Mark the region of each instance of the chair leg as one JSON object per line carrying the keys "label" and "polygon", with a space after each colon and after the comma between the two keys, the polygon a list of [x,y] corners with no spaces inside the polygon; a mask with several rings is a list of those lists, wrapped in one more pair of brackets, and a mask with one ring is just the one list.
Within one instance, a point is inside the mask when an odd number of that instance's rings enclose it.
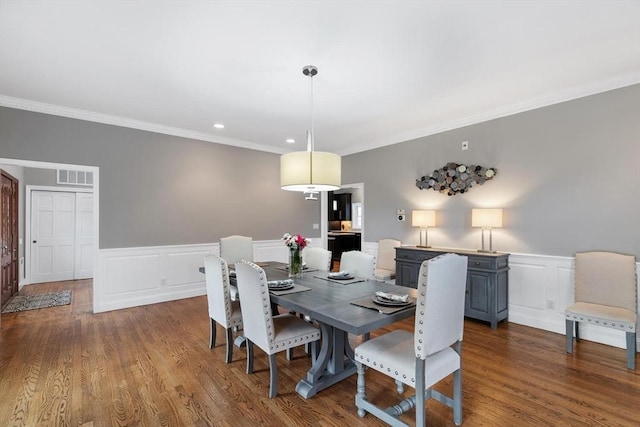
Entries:
{"label": "chair leg", "polygon": [[357,387],[356,400],[357,412],[359,417],[364,417],[367,412],[358,405],[360,399],[363,401],[367,399],[366,397],[365,376],[365,369],[363,364],[359,362],[355,362],[357,370]]}
{"label": "chair leg", "polygon": [[252,374],[253,370],[254,353],[253,344],[250,340],[246,339],[247,357],[247,368],[246,370],[247,374]]}
{"label": "chair leg", "polygon": [[272,398],[276,396],[278,392],[278,374],[277,367],[276,354],[270,354],[269,357],[270,375],[270,379],[269,398]]}
{"label": "chair leg", "polygon": [[566,352],[570,354],[573,352],[573,338],[574,326],[574,322],[568,319],[567,318],[565,322],[566,326]]}
{"label": "chair leg", "polygon": [[415,386],[416,396],[415,400],[416,406],[415,405],[416,417],[416,427],[424,427],[426,424],[426,417],[425,410],[426,412],[425,395],[425,359],[416,358],[415,367],[416,365],[415,376],[416,381]]}
{"label": "chair leg", "polygon": [[626,332],[627,356],[627,365],[628,369],[635,370],[636,343],[636,332]]}
{"label": "chair leg", "polygon": [[453,412],[454,422],[457,426],[462,424],[462,371],[463,370],[459,369],[454,372],[453,398]]}
{"label": "chair leg", "polygon": [[215,346],[216,334],[216,324],[214,320],[215,319],[210,318],[210,341],[209,348],[211,349]]}
{"label": "chair leg", "polygon": [[397,380],[395,380],[397,393],[400,394],[402,394],[404,391],[404,385],[401,381]]}
{"label": "chair leg", "polygon": [[288,348],[286,351],[286,358],[289,362],[290,361],[293,359],[293,348]]}
{"label": "chair leg", "polygon": [[225,363],[230,364],[232,361],[233,344],[232,340],[233,338],[232,333],[232,329],[227,327],[226,332],[226,356]]}

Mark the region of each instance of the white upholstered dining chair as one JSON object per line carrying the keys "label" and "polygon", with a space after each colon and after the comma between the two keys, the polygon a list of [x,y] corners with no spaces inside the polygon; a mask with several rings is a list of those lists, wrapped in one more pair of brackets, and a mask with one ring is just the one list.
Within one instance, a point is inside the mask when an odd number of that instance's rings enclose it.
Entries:
{"label": "white upholstered dining chair", "polygon": [[204,255],[204,263],[208,308],[210,320],[210,341],[209,348],[214,348],[216,339],[216,322],[220,324],[226,331],[226,355],[225,362],[229,364],[232,360],[233,344],[232,340],[233,330],[242,327],[242,317],[239,302],[231,300],[228,270],[227,264],[225,260],[212,254]]}
{"label": "white upholstered dining chair", "polygon": [[220,239],[220,256],[230,265],[232,265],[239,261],[244,259],[253,262],[254,258],[253,251],[253,242],[251,237],[236,235],[225,237]]}
{"label": "white upholstered dining chair", "polygon": [[292,314],[283,314],[272,316],[270,297],[266,275],[262,268],[250,262],[244,260],[236,263],[237,284],[242,307],[243,325],[247,348],[247,373],[251,374],[253,370],[253,347],[254,343],[269,356],[270,376],[269,398],[277,396],[278,384],[278,378],[276,357],[277,353],[294,347],[311,343],[311,353],[314,358],[317,353],[315,345],[321,336],[320,329]]}
{"label": "white upholstered dining chair", "polygon": [[[357,382],[356,404],[359,416],[364,417],[367,412],[394,426],[407,426],[398,417],[415,406],[417,426],[425,426],[425,400],[433,398],[453,408],[454,423],[459,426],[462,421],[462,392],[461,347],[463,335],[465,295],[467,268],[467,257],[454,254],[445,254],[423,262],[419,272],[414,331],[396,330],[363,343],[355,348],[355,361],[358,373]],[[392,407],[383,409],[368,401],[366,394],[365,366],[380,372],[394,379],[400,393],[405,385],[415,388],[415,395]],[[431,389],[437,383],[453,373],[453,398]]]}
{"label": "white upholstered dining chair", "polygon": [[382,239],[378,241],[378,245],[376,261],[376,267],[374,273],[376,280],[381,281],[391,280],[391,279],[395,278],[396,273],[395,252],[395,248],[401,246],[401,241],[394,239]]}
{"label": "white upholstered dining chair", "polygon": [[359,251],[348,251],[342,253],[340,263],[340,271],[349,271],[353,276],[370,280],[374,280],[375,257],[369,254]]}
{"label": "white upholstered dining chair", "polygon": [[[236,235],[221,238],[219,243],[220,249],[220,256],[226,261],[228,265],[233,265],[241,260],[254,261],[253,248],[253,242],[251,237]],[[232,286],[230,289],[230,294],[233,301],[238,300],[237,288]]]}
{"label": "white upholstered dining chair", "polygon": [[331,261],[332,255],[331,251],[318,247],[306,247],[302,252],[303,260],[307,268],[316,270],[325,271],[330,271],[331,267]]}
{"label": "white upholstered dining chair", "polygon": [[636,261],[634,256],[607,252],[586,252],[575,254],[575,303],[565,310],[566,326],[566,353],[573,353],[574,323],[576,341],[580,341],[579,323],[584,322],[593,325],[616,329],[626,333],[627,360],[627,369],[635,369],[637,309],[637,290]]}

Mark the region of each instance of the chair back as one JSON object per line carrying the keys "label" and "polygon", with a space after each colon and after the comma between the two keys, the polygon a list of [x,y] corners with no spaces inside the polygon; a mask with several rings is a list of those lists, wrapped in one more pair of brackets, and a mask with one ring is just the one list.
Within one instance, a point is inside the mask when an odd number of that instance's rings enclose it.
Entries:
{"label": "chair back", "polygon": [[228,269],[227,263],[224,259],[212,254],[206,254],[204,258],[205,277],[209,315],[209,317],[226,327],[228,326],[229,320],[232,312],[232,308],[230,295]]}
{"label": "chair back", "polygon": [[307,268],[311,269],[315,269],[323,271],[330,271],[331,267],[331,261],[332,255],[331,251],[318,247],[306,247],[302,252],[303,259],[306,264]]}
{"label": "chair back", "polygon": [[226,260],[228,264],[234,264],[243,259],[253,262],[253,242],[251,237],[236,235],[225,237],[220,239],[220,256]]}
{"label": "chair back", "polygon": [[351,272],[355,277],[364,278],[372,280],[374,279],[375,264],[375,257],[360,251],[348,251],[341,254],[340,269],[342,271],[347,270]]}
{"label": "chair back", "polygon": [[239,297],[241,302],[244,336],[263,350],[269,349],[269,342],[273,340],[275,333],[272,316],[270,298],[266,275],[263,269],[249,261],[244,260],[237,263],[235,267]]}
{"label": "chair back", "polygon": [[416,357],[423,359],[450,346],[463,338],[465,295],[467,276],[467,257],[448,253],[423,262],[420,269],[418,284],[418,296],[416,304],[414,343]]}
{"label": "chair back", "polygon": [[576,254],[575,263],[575,301],[625,308],[637,314],[637,292],[636,261],[634,256],[608,252],[585,252]]}
{"label": "chair back", "polygon": [[378,241],[377,261],[376,259],[377,266],[375,268],[387,270],[395,272],[396,271],[395,254],[395,248],[401,245],[401,241],[393,239],[382,239]]}

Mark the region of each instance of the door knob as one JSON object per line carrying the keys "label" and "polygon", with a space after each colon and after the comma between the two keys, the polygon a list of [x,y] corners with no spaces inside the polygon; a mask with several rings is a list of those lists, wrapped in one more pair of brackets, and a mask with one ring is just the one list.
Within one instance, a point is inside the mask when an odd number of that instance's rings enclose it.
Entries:
{"label": "door knob", "polygon": [[33,240],[32,243],[37,243],[37,241],[35,240]]}

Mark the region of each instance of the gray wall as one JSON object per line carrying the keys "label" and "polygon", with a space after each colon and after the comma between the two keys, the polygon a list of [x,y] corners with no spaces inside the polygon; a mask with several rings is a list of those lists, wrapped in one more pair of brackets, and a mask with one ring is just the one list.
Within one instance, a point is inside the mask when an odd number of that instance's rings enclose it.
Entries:
{"label": "gray wall", "polygon": [[[504,207],[504,228],[494,231],[494,248],[503,251],[572,257],[576,251],[607,250],[633,254],[640,260],[640,84],[629,87],[587,97],[345,157],[343,161],[343,182],[364,182],[364,202],[366,241],[395,236],[407,244],[416,244],[419,240],[418,230],[411,227],[410,214],[411,209],[436,209],[438,226],[429,230],[429,243],[440,247],[480,248],[480,230],[471,228],[471,209],[477,207]],[[448,163],[452,162],[497,167],[498,173],[494,179],[465,193],[450,197],[431,190],[419,190],[415,185],[416,179]],[[408,220],[400,223],[394,219],[397,208],[407,209]],[[461,151],[461,141],[469,141],[469,150]]]}
{"label": "gray wall", "polygon": [[282,191],[279,185],[279,155],[102,124],[7,108],[0,108],[0,157],[95,166],[100,167],[100,248],[132,247],[181,244],[212,243],[229,234],[251,235],[255,240],[279,239],[285,231],[314,237],[312,224],[320,222],[319,203],[306,201],[301,193]]}

